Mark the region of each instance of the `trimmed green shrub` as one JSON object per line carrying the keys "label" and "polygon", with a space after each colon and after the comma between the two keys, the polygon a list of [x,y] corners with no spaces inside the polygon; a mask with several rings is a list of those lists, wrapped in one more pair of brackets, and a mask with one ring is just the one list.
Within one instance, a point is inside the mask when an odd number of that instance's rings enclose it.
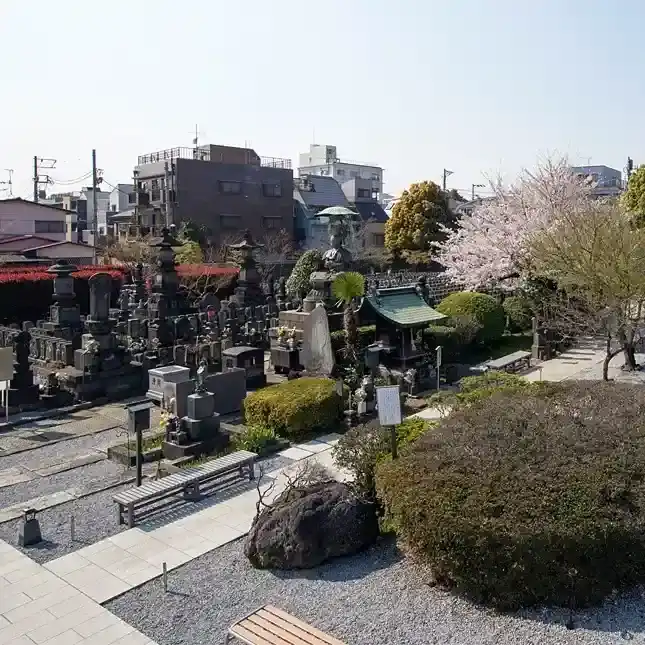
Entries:
{"label": "trimmed green shrub", "polygon": [[[375,471],[377,463],[388,458],[391,453],[391,440],[390,430],[383,428],[376,420],[365,424],[351,428],[346,434],[342,436],[333,450],[334,460],[338,466],[351,472],[354,478],[354,482],[360,493],[370,499],[375,499]],[[411,417],[404,420],[400,425],[396,426],[397,443],[400,450],[418,439],[435,424],[417,417]]]}
{"label": "trimmed green shrub", "polygon": [[336,392],[336,382],[330,379],[309,377],[296,379],[261,389],[248,395],[244,401],[244,413],[245,423],[250,426],[262,426],[271,429],[279,436],[289,439],[296,439],[307,434],[337,429],[338,422],[342,417],[342,400]]}
{"label": "trimmed green shrub", "polygon": [[453,319],[466,317],[475,321],[479,327],[476,337],[477,341],[484,344],[495,342],[501,338],[505,329],[505,315],[502,306],[490,295],[474,292],[465,291],[451,294],[442,300],[436,308],[439,312]]}
{"label": "trimmed green shrub", "polygon": [[312,249],[303,253],[297,261],[285,285],[288,294],[291,296],[305,295],[310,289],[310,284],[309,282],[312,272],[316,271],[322,264],[322,253],[316,249]]}
{"label": "trimmed green shrub", "polygon": [[273,429],[263,426],[250,426],[243,432],[235,435],[232,442],[236,450],[245,450],[258,453],[262,453],[265,448],[276,441],[277,437]]}
{"label": "trimmed green shrub", "polygon": [[518,332],[530,329],[532,324],[532,312],[529,303],[526,298],[519,296],[510,296],[505,299],[503,303],[503,307],[507,320],[507,327],[510,332]]}
{"label": "trimmed green shrub", "polygon": [[479,401],[477,405],[458,408],[408,448],[398,460],[380,462],[376,471],[377,492],[388,522],[410,549],[432,572],[436,582],[449,586],[472,599],[503,609],[545,604],[581,606],[602,601],[610,592],[645,582],[645,391],[641,386],[599,382],[553,383],[548,390],[498,393]]}

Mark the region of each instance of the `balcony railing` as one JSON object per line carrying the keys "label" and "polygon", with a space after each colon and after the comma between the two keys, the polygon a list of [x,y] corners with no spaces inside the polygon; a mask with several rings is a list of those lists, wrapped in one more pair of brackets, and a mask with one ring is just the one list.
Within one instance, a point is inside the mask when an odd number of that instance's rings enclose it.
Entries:
{"label": "balcony railing", "polygon": [[208,150],[198,148],[176,147],[173,148],[147,154],[138,157],[138,165],[141,165],[163,161],[168,161],[179,158],[188,159],[195,159],[205,161],[210,161],[210,154]]}
{"label": "balcony railing", "polygon": [[292,169],[292,163],[290,159],[281,158],[265,157],[261,157],[261,166],[265,167],[281,169]]}
{"label": "balcony railing", "polygon": [[[142,165],[166,161],[171,161],[178,158],[185,159],[193,159],[203,161],[211,161],[210,154],[210,150],[203,148],[177,147],[138,156],[138,165]],[[290,159],[269,157],[260,157],[260,166],[279,169],[292,169],[292,163]],[[253,157],[253,155],[249,155],[249,164],[256,165],[257,161]]]}

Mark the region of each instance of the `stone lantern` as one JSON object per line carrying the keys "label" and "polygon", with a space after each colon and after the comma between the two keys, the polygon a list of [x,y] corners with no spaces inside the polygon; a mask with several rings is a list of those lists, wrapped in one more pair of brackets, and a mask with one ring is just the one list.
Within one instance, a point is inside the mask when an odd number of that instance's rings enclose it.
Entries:
{"label": "stone lantern", "polygon": [[48,269],[47,273],[53,275],[53,300],[54,304],[50,306],[50,317],[51,325],[55,328],[67,327],[74,328],[80,327],[80,313],[79,308],[75,301],[74,282],[72,275],[77,270],[77,267],[68,263],[63,259]]}
{"label": "stone lantern", "polygon": [[257,264],[253,254],[256,250],[264,247],[264,245],[255,242],[250,231],[246,230],[243,236],[242,241],[234,244],[229,244],[227,248],[236,253],[239,270],[237,285],[234,296],[237,304],[243,307],[264,304],[265,296],[262,290],[260,276],[257,269]]}

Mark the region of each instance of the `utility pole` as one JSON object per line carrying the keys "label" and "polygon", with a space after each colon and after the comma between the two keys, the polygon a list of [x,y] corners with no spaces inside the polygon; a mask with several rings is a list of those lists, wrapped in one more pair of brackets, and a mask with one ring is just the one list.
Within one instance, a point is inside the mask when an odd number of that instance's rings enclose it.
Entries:
{"label": "utility pole", "polygon": [[55,168],[56,160],[49,158],[39,158],[38,156],[34,156],[33,177],[33,196],[35,204],[39,202],[39,187],[42,183],[46,185],[54,183],[49,175],[40,176],[40,170],[45,169],[51,169]]}
{"label": "utility pole", "polygon": [[626,172],[627,182],[629,182],[631,175],[633,171],[633,161],[631,157],[628,157],[627,160]]}
{"label": "utility pole", "polygon": [[8,188],[3,190],[7,190],[10,198],[13,197],[12,186],[12,175],[14,171],[13,169],[5,169],[5,170],[8,174],[8,181],[0,181],[0,185],[4,185],[8,186]]}
{"label": "utility pole", "polygon": [[453,172],[444,168],[443,170],[443,174],[442,187],[444,192],[446,192],[447,178],[449,176],[453,174]]}
{"label": "utility pole", "polygon": [[480,184],[475,184],[473,183],[471,187],[471,200],[474,201],[476,197],[475,196],[475,189],[477,188],[481,188],[485,187],[484,185]]}
{"label": "utility pole", "polygon": [[98,228],[97,223],[98,206],[97,191],[98,182],[96,162],[96,150],[92,148],[92,191],[93,195],[92,210],[93,218],[92,229],[93,239],[92,241],[94,265],[96,262],[96,254],[97,232]]}

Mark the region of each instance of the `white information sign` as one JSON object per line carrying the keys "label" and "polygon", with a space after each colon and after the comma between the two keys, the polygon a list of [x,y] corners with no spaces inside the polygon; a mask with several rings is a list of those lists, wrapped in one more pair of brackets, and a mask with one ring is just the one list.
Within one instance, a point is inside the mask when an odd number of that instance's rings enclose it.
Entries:
{"label": "white information sign", "polygon": [[393,426],[401,424],[402,420],[400,392],[399,386],[377,386],[376,391],[379,422],[381,426]]}
{"label": "white information sign", "polygon": [[13,356],[13,349],[10,347],[2,347],[0,350],[0,381],[11,381],[14,375]]}

